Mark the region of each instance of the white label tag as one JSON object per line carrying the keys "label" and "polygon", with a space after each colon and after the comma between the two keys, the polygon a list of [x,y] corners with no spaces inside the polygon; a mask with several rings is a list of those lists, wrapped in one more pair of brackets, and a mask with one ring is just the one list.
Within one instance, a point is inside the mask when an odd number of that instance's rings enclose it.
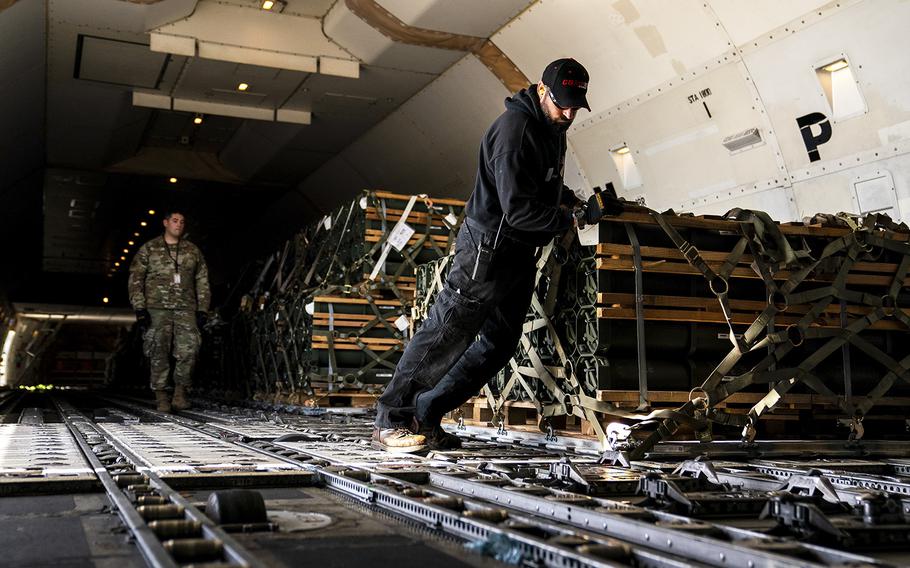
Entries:
{"label": "white label tag", "polygon": [[415,232],[411,227],[402,221],[399,221],[393,228],[389,235],[388,242],[392,247],[401,252]]}
{"label": "white label tag", "polygon": [[326,230],[330,230],[332,226],[332,220],[331,216],[326,216],[324,220],[323,221],[323,225],[325,229]]}
{"label": "white label tag", "polygon": [[367,198],[368,197],[364,196],[360,198],[359,203],[360,208],[365,210],[367,208],[368,202]]}
{"label": "white label tag", "polygon": [[582,229],[577,229],[579,239],[579,243],[583,246],[594,246],[598,244],[599,240],[598,224],[590,225]]}
{"label": "white label tag", "polygon": [[312,315],[314,314],[315,310],[315,305],[314,301],[309,303],[305,305],[305,310],[307,314]]}
{"label": "white label tag", "polygon": [[175,284],[179,285],[181,282],[181,276],[179,273],[175,273],[173,277],[174,284]]}
{"label": "white label tag", "polygon": [[404,331],[409,328],[409,323],[410,323],[408,319],[405,315],[401,315],[394,323],[394,324],[399,331]]}
{"label": "white label tag", "polygon": [[458,219],[457,220],[457,216],[450,212],[450,213],[445,216],[445,220],[450,226],[454,227],[457,223]]}

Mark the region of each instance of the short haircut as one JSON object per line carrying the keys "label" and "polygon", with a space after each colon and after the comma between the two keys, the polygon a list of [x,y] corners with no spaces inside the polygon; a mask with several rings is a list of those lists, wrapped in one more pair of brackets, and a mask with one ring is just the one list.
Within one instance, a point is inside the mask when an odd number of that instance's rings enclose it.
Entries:
{"label": "short haircut", "polygon": [[186,217],[184,210],[178,207],[172,207],[165,210],[162,219],[165,220],[169,219],[173,214],[179,214]]}

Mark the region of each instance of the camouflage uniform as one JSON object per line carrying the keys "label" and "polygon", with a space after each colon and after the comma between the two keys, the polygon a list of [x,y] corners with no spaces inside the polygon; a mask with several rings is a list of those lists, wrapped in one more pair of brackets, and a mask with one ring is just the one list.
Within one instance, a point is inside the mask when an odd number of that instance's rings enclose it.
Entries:
{"label": "camouflage uniform", "polygon": [[[151,325],[144,335],[144,353],[150,358],[151,374],[151,389],[157,390],[167,389],[171,355],[175,357],[174,384],[190,387],[197,354],[201,343],[201,335],[196,324],[196,311],[209,311],[210,290],[206,263],[198,247],[183,239],[176,245],[167,245],[161,236],[146,242],[136,254],[130,267],[129,288],[129,298],[134,310],[147,309],[151,316]],[[179,283],[175,282],[175,261],[180,279]]]}

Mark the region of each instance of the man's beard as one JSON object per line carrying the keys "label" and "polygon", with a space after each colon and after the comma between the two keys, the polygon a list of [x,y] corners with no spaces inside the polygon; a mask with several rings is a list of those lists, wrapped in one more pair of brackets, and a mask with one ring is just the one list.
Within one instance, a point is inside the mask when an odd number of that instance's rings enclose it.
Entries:
{"label": "man's beard", "polygon": [[563,121],[556,119],[554,119],[547,115],[546,118],[549,125],[555,133],[560,134],[564,133],[572,126],[572,121]]}

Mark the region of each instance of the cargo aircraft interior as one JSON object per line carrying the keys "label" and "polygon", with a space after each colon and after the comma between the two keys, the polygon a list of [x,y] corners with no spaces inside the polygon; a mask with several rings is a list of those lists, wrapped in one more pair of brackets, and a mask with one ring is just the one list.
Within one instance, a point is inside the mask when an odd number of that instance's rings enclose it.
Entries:
{"label": "cargo aircraft interior", "polygon": [[889,567],[910,563],[910,1],[877,0],[0,0],[0,567],[277,567]]}

